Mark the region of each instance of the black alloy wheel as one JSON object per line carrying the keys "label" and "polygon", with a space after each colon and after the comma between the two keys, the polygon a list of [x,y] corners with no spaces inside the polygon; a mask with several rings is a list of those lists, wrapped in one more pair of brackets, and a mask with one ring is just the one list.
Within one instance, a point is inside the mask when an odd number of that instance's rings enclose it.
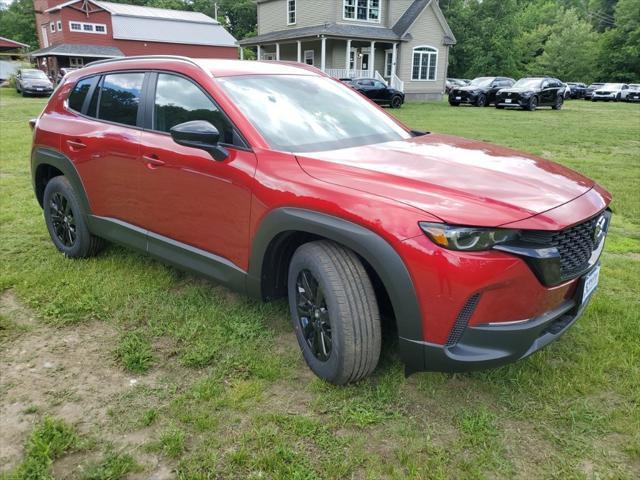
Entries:
{"label": "black alloy wheel", "polygon": [[393,108],[400,108],[400,107],[402,104],[402,98],[398,95],[396,95],[392,97],[390,106]]}
{"label": "black alloy wheel", "polygon": [[480,94],[478,97],[476,104],[476,106],[481,107],[485,107],[487,104],[487,98],[485,94]]}
{"label": "black alloy wheel", "polygon": [[52,195],[48,206],[50,219],[56,236],[60,243],[66,247],[72,248],[76,241],[77,236],[76,229],[76,224],[73,211],[69,201],[61,192],[57,192]]}
{"label": "black alloy wheel", "polygon": [[532,96],[529,101],[527,108],[530,111],[535,111],[538,105],[538,100],[536,96]]}
{"label": "black alloy wheel", "polygon": [[321,362],[326,362],[330,357],[332,350],[332,336],[329,312],[323,290],[318,281],[308,269],[304,269],[298,275],[296,283],[296,299],[298,318],[303,336],[313,355]]}
{"label": "black alloy wheel", "polygon": [[564,101],[563,97],[562,96],[558,96],[555,103],[552,108],[555,110],[559,110],[562,108]]}

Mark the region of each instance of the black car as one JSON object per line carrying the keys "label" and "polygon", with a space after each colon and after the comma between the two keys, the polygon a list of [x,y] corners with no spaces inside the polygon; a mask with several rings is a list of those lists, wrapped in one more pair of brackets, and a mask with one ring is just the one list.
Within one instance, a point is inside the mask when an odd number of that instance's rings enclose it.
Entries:
{"label": "black car", "polygon": [[605,83],[592,83],[585,91],[584,100],[588,100],[592,99],[593,95],[593,92],[598,89],[605,85]]}
{"label": "black car", "polygon": [[403,92],[392,88],[386,85],[382,82],[378,80],[369,78],[357,78],[355,79],[348,79],[343,81],[370,99],[379,104],[384,105],[388,105],[393,108],[400,108],[404,102],[405,96]]}
{"label": "black car", "polygon": [[515,81],[507,77],[478,77],[471,81],[469,85],[461,87],[452,88],[449,93],[449,104],[456,107],[462,104],[469,104],[480,107],[489,105],[495,102],[496,94],[501,88],[509,87],[513,85]]}
{"label": "black car", "polygon": [[570,98],[575,99],[579,99],[584,98],[586,93],[587,87],[584,83],[572,82],[566,82],[569,86],[570,90]]}
{"label": "black car", "polygon": [[518,80],[512,87],[500,90],[497,95],[496,107],[500,109],[511,107],[521,108],[532,111],[541,106],[549,106],[555,110],[559,110],[563,106],[565,85],[557,79],[549,77],[530,77]]}

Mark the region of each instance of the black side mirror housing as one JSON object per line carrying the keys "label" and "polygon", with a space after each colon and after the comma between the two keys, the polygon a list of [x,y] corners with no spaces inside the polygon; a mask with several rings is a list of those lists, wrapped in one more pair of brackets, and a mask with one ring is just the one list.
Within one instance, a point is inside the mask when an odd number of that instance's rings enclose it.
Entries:
{"label": "black side mirror housing", "polygon": [[195,120],[176,125],[170,129],[170,133],[173,139],[177,144],[207,151],[217,161],[222,161],[229,157],[229,152],[223,147],[219,145],[220,134],[217,128],[207,121],[201,120]]}

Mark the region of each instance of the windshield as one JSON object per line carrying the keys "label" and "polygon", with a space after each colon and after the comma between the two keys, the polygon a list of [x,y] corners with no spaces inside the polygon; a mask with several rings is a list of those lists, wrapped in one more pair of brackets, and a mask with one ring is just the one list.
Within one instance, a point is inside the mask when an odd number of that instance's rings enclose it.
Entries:
{"label": "windshield", "polygon": [[33,69],[31,70],[23,70],[22,69],[21,74],[23,78],[35,79],[48,80],[48,78],[45,73],[40,70],[37,70]]}
{"label": "windshield", "polygon": [[475,86],[480,87],[489,86],[493,81],[495,77],[479,77],[474,79],[473,79],[470,84],[471,86]]}
{"label": "windshield", "polygon": [[600,83],[594,83],[589,86],[589,88],[598,88],[604,85]]}
{"label": "windshield", "polygon": [[513,88],[536,88],[540,87],[541,84],[543,79],[537,78],[525,78],[518,80],[513,86]]}
{"label": "windshield", "polygon": [[273,149],[295,152],[310,152],[352,147],[398,140],[409,138],[410,134],[383,112],[363,98],[359,93],[333,80],[323,77],[288,75],[266,76],[267,75],[227,77],[218,79],[222,87]]}
{"label": "windshield", "polygon": [[622,89],[623,84],[615,83],[608,83],[599,88],[606,89],[618,90]]}

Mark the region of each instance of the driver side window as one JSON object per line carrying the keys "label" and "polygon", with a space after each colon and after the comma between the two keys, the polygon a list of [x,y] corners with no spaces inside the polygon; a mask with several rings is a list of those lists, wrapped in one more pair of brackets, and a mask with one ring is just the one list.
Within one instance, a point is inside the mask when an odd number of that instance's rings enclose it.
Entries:
{"label": "driver side window", "polygon": [[172,127],[185,122],[197,120],[207,121],[217,128],[220,133],[220,142],[233,145],[235,137],[233,126],[208,96],[194,83],[178,75],[160,73],[157,80],[153,116],[153,129],[162,132],[169,132]]}

